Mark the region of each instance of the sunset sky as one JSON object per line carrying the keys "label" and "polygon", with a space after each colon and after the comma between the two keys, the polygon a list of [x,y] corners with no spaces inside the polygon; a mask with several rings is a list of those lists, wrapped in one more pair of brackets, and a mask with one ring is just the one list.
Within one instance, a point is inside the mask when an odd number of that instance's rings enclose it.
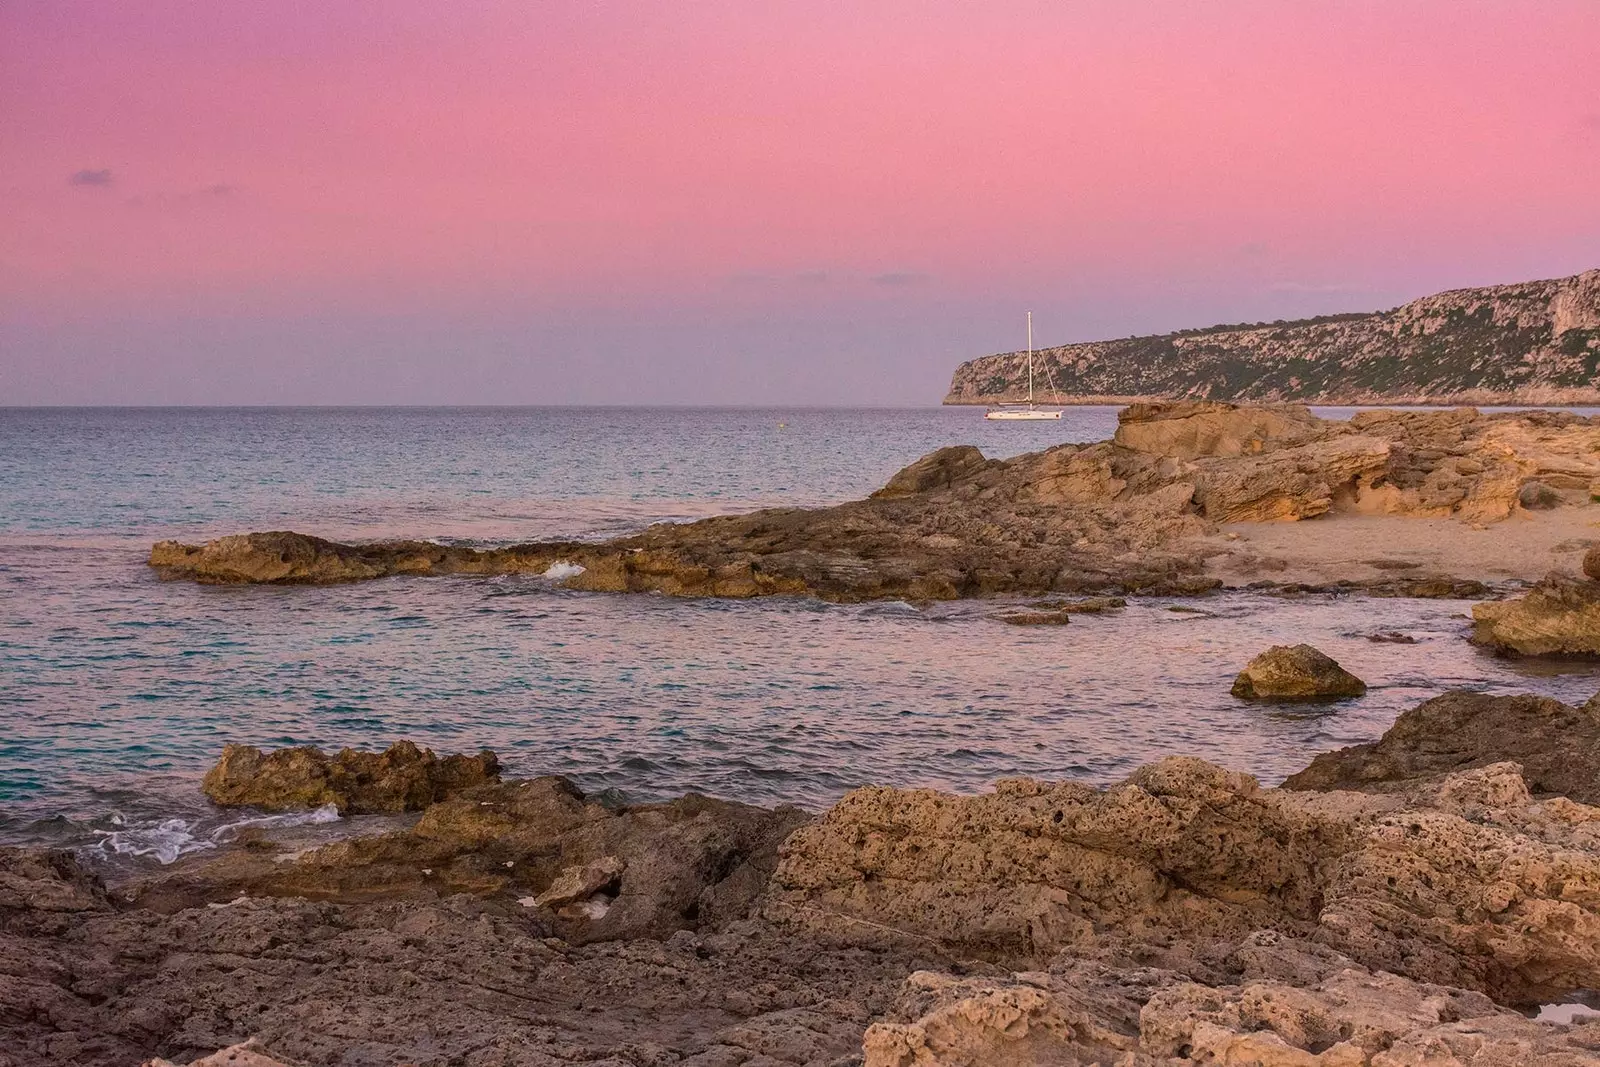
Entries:
{"label": "sunset sky", "polygon": [[900,2],[440,0],[0,0],[0,403],[937,403],[959,360],[1022,344],[1023,310],[1032,308],[1041,344],[1397,304],[1438,289],[1567,274],[1600,265],[1600,1],[1528,0]]}

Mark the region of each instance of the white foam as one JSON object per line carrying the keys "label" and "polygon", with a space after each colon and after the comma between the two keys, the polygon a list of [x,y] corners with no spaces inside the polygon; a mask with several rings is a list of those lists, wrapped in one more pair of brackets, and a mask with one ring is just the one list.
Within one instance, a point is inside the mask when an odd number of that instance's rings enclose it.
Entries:
{"label": "white foam", "polygon": [[585,572],[585,567],[566,561],[556,561],[542,574],[545,578],[558,581],[574,577]]}
{"label": "white foam", "polygon": [[[167,819],[142,826],[134,826],[114,831],[97,831],[103,836],[97,847],[106,852],[137,857],[150,856],[163,865],[171,864],[183,855],[214,849],[232,839],[242,830],[253,827],[278,828],[334,822],[340,818],[336,805],[331,803],[310,811],[243,818],[215,827],[206,834],[197,830],[199,820]],[[118,815],[111,820],[118,825],[125,825]]]}

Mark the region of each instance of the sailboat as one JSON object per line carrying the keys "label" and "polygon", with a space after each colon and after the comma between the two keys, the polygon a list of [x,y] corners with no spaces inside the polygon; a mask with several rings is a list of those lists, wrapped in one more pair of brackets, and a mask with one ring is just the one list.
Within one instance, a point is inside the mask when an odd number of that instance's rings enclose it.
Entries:
{"label": "sailboat", "polygon": [[[1034,395],[1033,335],[1030,310],[1027,314],[1027,332],[1028,394],[1026,405],[1005,405],[987,410],[985,416],[988,420],[1011,421],[1059,420],[1063,412],[1059,409],[1039,408],[1035,406]],[[1054,394],[1053,374],[1051,375],[1051,387]],[[1048,365],[1045,372],[1050,375]],[[1059,395],[1055,400],[1059,404]]]}

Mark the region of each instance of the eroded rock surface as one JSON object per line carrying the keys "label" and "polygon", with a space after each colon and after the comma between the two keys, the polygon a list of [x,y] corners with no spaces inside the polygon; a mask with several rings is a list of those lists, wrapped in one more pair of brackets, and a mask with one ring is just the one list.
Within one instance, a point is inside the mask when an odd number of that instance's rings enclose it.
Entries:
{"label": "eroded rock surface", "polygon": [[1568,656],[1590,658],[1600,657],[1600,583],[1553,573],[1520,598],[1474,604],[1472,641],[1502,653],[1531,656]]}
{"label": "eroded rock surface", "polygon": [[[483,550],[418,542],[344,545],[286,532],[238,535],[195,547],[162,541],[151,552],[150,565],[164,576],[210,582],[316,583],[360,580],[394,574],[543,573],[559,562],[584,568],[563,583],[582,590],[735,597],[806,593],[834,600],[931,599],[1018,594],[1200,593],[1220,585],[1207,568],[1224,556],[1253,567],[1248,545],[1217,543],[1220,524],[1308,519],[1324,515],[1403,515],[1494,522],[1523,511],[1523,487],[1536,481],[1562,502],[1587,506],[1591,484],[1600,481],[1600,427],[1583,417],[1557,412],[1371,411],[1344,421],[1322,420],[1299,406],[1256,407],[1186,402],[1134,405],[1123,412],[1113,441],[1065,445],[1008,460],[987,460],[970,445],[942,449],[908,466],[870,499],[822,509],[772,509],[678,525],[664,524],[602,544],[542,543]],[[1397,580],[1423,587],[1472,576],[1420,574]]]}
{"label": "eroded rock surface", "polygon": [[[1324,1067],[1572,1066],[1600,1064],[1600,1023],[1538,1024],[1505,1006],[1562,1000],[1600,985],[1600,809],[1581,802],[1582,774],[1559,775],[1560,733],[1543,728],[1581,709],[1532,706],[1443,717],[1436,706],[1378,746],[1401,769],[1361,780],[1363,791],[1262,789],[1254,779],[1192,759],[1166,759],[1107,789],[1019,779],[972,798],[905,789],[859,789],[818,819],[688,796],[671,803],[605,807],[559,778],[485,784],[429,805],[411,828],[292,853],[263,835],[223,855],[192,858],[145,880],[105,887],[69,854],[0,849],[0,1067],[119,1067],[157,1057],[181,1064],[247,1042],[284,1064],[466,1064],[472,1067],[777,1067],[1087,1064],[1147,1067],[1224,1063]],[[1455,749],[1396,756],[1405,737],[1458,736]]]}
{"label": "eroded rock surface", "polygon": [[1363,681],[1344,669],[1333,659],[1310,645],[1298,644],[1291,646],[1274,646],[1254,658],[1236,678],[1230,690],[1233,696],[1245,699],[1280,700],[1323,700],[1362,696],[1367,688]]}
{"label": "eroded rock surface", "polygon": [[[1266,934],[1257,934],[1218,961],[1235,979],[1219,986],[1189,980],[1182,972],[1161,968],[1111,967],[1078,961],[1060,961],[1050,969],[984,978],[961,978],[938,972],[920,972],[909,977],[889,1018],[870,1027],[864,1038],[864,1067],[1061,1067],[1065,1065],[1146,1067],[1217,1064],[1284,1067],[1589,1067],[1600,1060],[1600,1021],[1564,1028],[1537,1023],[1478,994],[1377,973]],[[1251,955],[1266,945],[1277,958],[1265,974]]]}
{"label": "eroded rock surface", "polygon": [[1538,804],[1525,791],[1499,810],[1468,802],[1476,783],[1456,781],[1457,798],[1442,807],[1437,793],[1412,798],[1261,790],[1253,779],[1195,760],[1173,758],[1145,768],[1122,784],[1102,791],[1068,783],[1002,782],[991,795],[955,797],[924,790],[872,788],[856,791],[786,842],[765,904],[768,917],[870,944],[930,942],[1010,965],[1037,966],[1063,950],[1081,954],[1114,935],[1154,944],[1203,943],[1268,928],[1328,945],[1363,965],[1518,1002],[1600,983],[1600,810],[1562,798]]}
{"label": "eroded rock surface", "polygon": [[1402,713],[1380,740],[1318,755],[1307,769],[1289,777],[1284,784],[1288,789],[1402,792],[1446,774],[1514,760],[1532,792],[1561,795],[1583,803],[1600,805],[1600,706],[1573,707],[1550,698],[1531,695],[1497,696],[1468,692],[1450,692]]}
{"label": "eroded rock surface", "polygon": [[281,748],[265,754],[253,746],[227,745],[218,763],[207,772],[201,786],[207,798],[221,806],[253,806],[269,811],[304,810],[334,804],[342,815],[418,811],[463,790],[497,779],[500,770],[496,754],[486,750],[474,756],[456,754],[440,758],[408,741],[400,741],[380,753],[344,749],[332,756],[310,747]]}

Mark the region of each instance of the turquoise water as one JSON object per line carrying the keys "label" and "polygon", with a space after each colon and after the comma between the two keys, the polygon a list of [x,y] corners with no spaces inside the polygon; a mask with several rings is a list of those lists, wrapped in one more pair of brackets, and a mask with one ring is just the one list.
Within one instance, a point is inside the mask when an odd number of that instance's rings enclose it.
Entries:
{"label": "turquoise water", "polygon": [[[536,578],[400,578],[332,588],[225,588],[161,582],[142,564],[150,542],[167,536],[195,540],[244,529],[290,528],[337,537],[426,536],[482,541],[605,536],[654,522],[773,504],[820,504],[864,495],[907,462],[942,444],[973,442],[995,456],[1110,435],[1114,410],[1083,407],[1052,425],[991,425],[975,410],[850,411],[566,409],[0,410],[0,841],[57,843],[148,857],[206,845],[233,820],[207,808],[196,784],[225,742],[379,746],[405,736],[444,752],[495,747],[514,774],[566,773],[586,787],[653,799],[693,789],[736,799],[824,806],[849,787],[873,781],[971,791],[1016,774],[1109,781],[1162,754],[1197,754],[1276,781],[1325,749],[1378,735],[1401,709],[1449,687],[1539,692],[1582,701],[1600,685],[1592,667],[1533,670],[1479,654],[1463,641],[1465,603],[1318,598],[1289,601],[1240,592],[1204,601],[1205,614],[1176,613],[1158,599],[1059,628],[1015,628],[991,620],[992,603],[831,605],[796,598],[732,603],[569,593]],[[1317,643],[1374,685],[1367,698],[1316,710],[1269,711],[1228,697],[1230,677],[1264,645],[1290,640]],[[1420,638],[1415,646],[1367,642],[1373,630],[1401,630]]]}

